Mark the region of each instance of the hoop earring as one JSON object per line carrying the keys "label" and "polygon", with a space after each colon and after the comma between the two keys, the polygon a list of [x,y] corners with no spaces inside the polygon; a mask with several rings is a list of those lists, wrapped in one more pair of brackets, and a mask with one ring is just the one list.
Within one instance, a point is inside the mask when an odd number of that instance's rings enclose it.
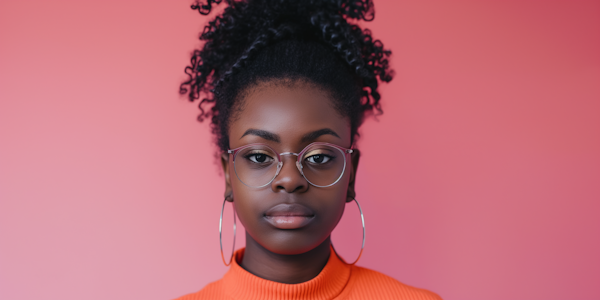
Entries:
{"label": "hoop earring", "polygon": [[233,223],[234,237],[232,251],[232,253],[229,262],[226,262],[224,255],[222,243],[222,229],[223,215],[225,204],[227,201],[227,197],[223,202],[222,208],[220,216],[219,227],[220,247],[222,259],[225,265],[225,266],[229,266],[232,262],[233,260],[235,247],[236,233],[236,215],[235,208],[233,209],[234,225]]}
{"label": "hoop earring", "polygon": [[[361,248],[360,252],[358,256],[354,262],[350,263],[346,263],[346,264],[353,265],[357,263],[361,256],[362,255],[365,243],[366,232],[365,227],[364,217],[362,209],[358,201],[354,198],[352,198],[356,203],[359,210],[362,224],[362,230],[363,236]],[[333,246],[333,243],[332,245],[333,249],[337,256],[345,262],[345,261],[337,252]]]}

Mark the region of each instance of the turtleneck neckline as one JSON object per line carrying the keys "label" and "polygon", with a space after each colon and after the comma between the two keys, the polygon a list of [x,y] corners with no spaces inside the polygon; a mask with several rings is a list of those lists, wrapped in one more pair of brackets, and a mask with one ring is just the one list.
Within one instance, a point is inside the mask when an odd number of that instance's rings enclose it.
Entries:
{"label": "turtleneck neckline", "polygon": [[231,267],[222,279],[225,290],[228,295],[235,299],[311,299],[322,300],[333,299],[343,291],[349,280],[351,272],[351,266],[345,263],[340,259],[332,248],[330,248],[330,255],[326,265],[317,276],[308,281],[296,284],[291,284],[281,283],[264,279],[252,274],[241,267],[238,262],[242,260],[246,248],[242,248],[235,252]]}

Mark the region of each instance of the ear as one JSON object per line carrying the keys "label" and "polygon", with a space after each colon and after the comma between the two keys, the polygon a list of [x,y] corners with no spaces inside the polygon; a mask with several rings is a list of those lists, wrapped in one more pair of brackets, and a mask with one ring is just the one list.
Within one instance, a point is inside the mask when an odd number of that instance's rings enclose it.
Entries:
{"label": "ear", "polygon": [[233,191],[231,185],[230,177],[229,156],[230,158],[229,153],[225,152],[221,154],[221,164],[222,166],[225,179],[225,191],[224,196],[227,201],[232,202],[233,202]]}
{"label": "ear", "polygon": [[351,167],[349,185],[348,183],[347,198],[347,202],[349,202],[353,200],[356,196],[355,188],[355,184],[356,174],[359,162],[360,156],[360,151],[357,149],[353,149],[353,153],[351,154],[350,165]]}

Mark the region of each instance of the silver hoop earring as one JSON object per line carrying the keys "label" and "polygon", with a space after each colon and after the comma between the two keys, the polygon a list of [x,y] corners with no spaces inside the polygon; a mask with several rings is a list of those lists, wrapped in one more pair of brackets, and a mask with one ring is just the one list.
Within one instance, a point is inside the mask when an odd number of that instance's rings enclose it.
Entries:
{"label": "silver hoop earring", "polygon": [[[366,232],[365,227],[364,217],[362,209],[358,201],[354,198],[353,199],[356,203],[359,210],[362,224],[362,231],[363,235],[361,249],[359,254],[355,261],[351,263],[346,263],[350,265],[353,265],[357,263],[361,256],[362,255],[365,243]],[[342,259],[344,262],[346,261],[342,258],[340,256],[334,248],[334,251],[338,257]],[[333,248],[333,243],[332,246]]]}
{"label": "silver hoop earring", "polygon": [[225,265],[225,266],[229,266],[232,262],[233,260],[235,247],[236,233],[236,216],[235,207],[233,210],[233,215],[234,221],[233,225],[234,237],[233,243],[232,252],[229,262],[226,262],[224,255],[222,241],[222,231],[223,215],[225,204],[227,201],[227,197],[223,202],[222,208],[220,216],[219,227],[220,247],[222,259]]}

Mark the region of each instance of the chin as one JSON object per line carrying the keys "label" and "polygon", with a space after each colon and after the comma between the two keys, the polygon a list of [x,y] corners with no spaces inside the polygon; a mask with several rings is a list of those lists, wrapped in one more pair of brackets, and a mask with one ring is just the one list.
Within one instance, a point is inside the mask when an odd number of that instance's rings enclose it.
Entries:
{"label": "chin", "polygon": [[309,252],[322,244],[327,238],[326,236],[320,239],[316,239],[312,236],[307,237],[303,236],[299,236],[288,231],[289,232],[283,232],[276,234],[271,234],[268,239],[265,240],[255,239],[260,245],[271,252],[282,255],[297,255]]}

